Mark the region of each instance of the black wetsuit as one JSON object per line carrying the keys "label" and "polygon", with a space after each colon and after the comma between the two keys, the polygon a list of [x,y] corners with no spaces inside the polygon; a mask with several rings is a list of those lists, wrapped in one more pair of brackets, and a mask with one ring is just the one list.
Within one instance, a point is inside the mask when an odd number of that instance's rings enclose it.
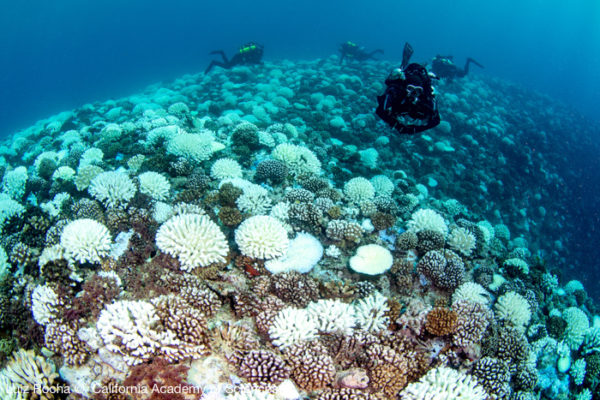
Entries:
{"label": "black wetsuit", "polygon": [[340,65],[342,64],[345,58],[353,59],[360,62],[365,61],[369,59],[375,59],[374,55],[378,53],[383,54],[383,50],[378,49],[368,52],[361,46],[359,46],[351,42],[345,42],[340,46],[339,50],[341,54],[340,59]]}
{"label": "black wetsuit", "polygon": [[223,62],[214,60],[213,59],[205,71],[207,74],[215,65],[226,69],[230,69],[235,66],[240,65],[246,65],[261,64],[264,50],[264,46],[251,42],[241,47],[238,52],[230,60],[226,57],[225,53],[221,50],[212,51],[210,54],[218,54],[222,56]]}
{"label": "black wetsuit", "polygon": [[432,71],[437,77],[445,79],[451,80],[455,78],[462,78],[468,74],[470,64],[472,63],[482,68],[484,67],[472,58],[467,58],[465,66],[462,70],[454,64],[452,56],[443,56],[437,55],[432,61]]}

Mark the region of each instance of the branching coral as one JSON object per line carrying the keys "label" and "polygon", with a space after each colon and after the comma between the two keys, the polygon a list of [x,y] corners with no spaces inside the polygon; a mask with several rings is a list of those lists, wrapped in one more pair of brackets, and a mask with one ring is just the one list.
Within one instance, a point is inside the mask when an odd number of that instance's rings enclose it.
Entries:
{"label": "branching coral", "polygon": [[332,358],[328,353],[325,347],[317,341],[313,341],[295,344],[285,350],[285,356],[287,361],[291,367],[291,376],[301,389],[310,392],[324,388],[333,382],[336,372],[335,366]]}
{"label": "branching coral", "polygon": [[165,222],[159,229],[156,235],[156,243],[160,250],[174,257],[178,258],[181,264],[181,269],[185,271],[190,271],[198,267],[205,267],[212,263],[223,262],[229,251],[227,240],[217,225],[204,215],[194,214],[183,214],[174,216]]}

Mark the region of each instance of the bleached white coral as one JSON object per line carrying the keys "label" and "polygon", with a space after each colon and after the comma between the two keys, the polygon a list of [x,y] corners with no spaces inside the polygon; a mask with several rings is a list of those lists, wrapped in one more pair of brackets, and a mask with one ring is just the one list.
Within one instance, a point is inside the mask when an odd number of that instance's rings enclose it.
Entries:
{"label": "bleached white coral", "polygon": [[476,244],[476,239],[474,235],[465,228],[460,227],[452,230],[449,236],[448,241],[449,246],[453,249],[461,253],[466,256],[470,256],[475,248]]}
{"label": "bleached white coral", "polygon": [[156,244],[161,251],[177,258],[180,262],[180,268],[185,271],[190,271],[198,267],[204,267],[214,263],[223,262],[229,250],[226,238],[218,226],[205,215],[193,214],[182,214],[169,218],[158,230],[156,236]]}
{"label": "bleached white coral", "polygon": [[25,211],[25,207],[15,200],[14,200],[4,193],[0,193],[0,229],[6,221],[15,216],[22,216]]}
{"label": "bleached white coral", "polygon": [[134,184],[127,174],[115,171],[101,172],[92,180],[88,189],[89,193],[97,200],[101,201],[107,208],[114,208],[126,206],[135,194],[136,188]]}
{"label": "bleached white coral", "polygon": [[271,200],[266,189],[258,185],[252,184],[243,189],[243,194],[237,198],[236,203],[239,209],[244,212],[254,215],[263,215],[267,213],[271,206]]}
{"label": "bleached white coral", "polygon": [[[0,376],[4,377],[0,382],[7,379],[23,393],[35,394],[30,397],[25,398],[34,398],[41,393],[40,399],[48,399],[45,394],[51,390],[58,376],[54,365],[43,357],[35,354],[33,350],[29,350],[19,349],[17,352],[13,353],[12,357],[4,369],[0,372]],[[3,396],[1,400],[7,400]]]}
{"label": "bleached white coral", "polygon": [[32,307],[32,311],[34,319],[38,324],[45,326],[57,317],[59,312],[59,307],[63,304],[57,293],[48,285],[38,285],[33,291],[31,297]]}
{"label": "bleached white coral", "polygon": [[4,373],[0,371],[0,398],[3,400],[24,400],[23,394],[19,386],[12,382]]}
{"label": "bleached white coral", "polygon": [[283,256],[287,250],[289,245],[289,241],[286,230],[282,223],[275,218],[268,216],[253,216],[243,221],[235,232],[235,240],[242,254],[253,258],[270,259]]}
{"label": "bleached white coral", "polygon": [[156,222],[160,224],[164,222],[173,215],[173,207],[169,204],[164,202],[158,201],[153,205],[153,211],[152,215]]}
{"label": "bleached white coral", "polygon": [[317,327],[320,332],[329,333],[338,333],[347,335],[351,334],[356,322],[354,307],[338,300],[323,299],[316,302],[311,302],[307,307],[307,311],[310,317],[317,323]]}
{"label": "bleached white coral", "polygon": [[572,280],[568,282],[567,282],[564,287],[565,291],[569,294],[572,294],[577,291],[583,291],[585,290],[584,286],[580,281],[576,280]]}
{"label": "bleached white coral", "polygon": [[458,287],[455,291],[452,296],[452,303],[455,304],[460,301],[468,301],[485,305],[489,304],[491,297],[490,293],[482,286],[480,284],[473,282],[465,282]]}
{"label": "bleached white coral", "polygon": [[366,331],[375,332],[387,329],[390,323],[389,318],[386,314],[389,310],[389,306],[387,302],[387,298],[377,291],[367,297],[358,301],[354,306],[355,316],[358,327]]}
{"label": "bleached white coral", "polygon": [[145,143],[144,143],[146,147],[150,147],[161,141],[170,142],[171,138],[181,133],[181,129],[175,125],[165,126],[157,127],[153,129],[148,132],[147,137]]}
{"label": "bleached white coral", "polygon": [[150,360],[161,348],[163,344],[170,344],[175,339],[165,332],[159,332],[154,328],[160,321],[155,311],[155,307],[151,303],[144,301],[118,301],[106,306],[101,312],[96,325],[97,330],[107,350],[114,353],[122,355],[127,364],[134,365]]}
{"label": "bleached white coral", "polygon": [[271,208],[269,215],[283,222],[288,220],[289,218],[289,214],[290,204],[286,202],[280,202],[276,204]]}
{"label": "bleached white coral", "polygon": [[387,196],[387,197],[391,196],[395,188],[394,183],[387,176],[383,175],[377,175],[369,179],[374,189],[377,196]]}
{"label": "bleached white coral", "polygon": [[578,350],[584,340],[586,332],[589,327],[589,320],[584,311],[576,307],[569,307],[562,312],[562,317],[567,323],[564,333],[565,341],[571,350]]}
{"label": "bleached white coral", "polygon": [[495,232],[494,228],[490,222],[484,220],[477,223],[477,225],[483,233],[483,237],[485,242],[488,243],[494,238]]}
{"label": "bleached white coral", "polygon": [[578,386],[582,385],[586,374],[586,362],[584,358],[580,358],[575,361],[571,366],[569,372],[573,380],[573,383]]}
{"label": "bleached white coral", "polygon": [[391,252],[387,249],[379,245],[373,244],[359,246],[354,256],[350,258],[349,263],[351,269],[356,272],[371,275],[378,275],[383,273],[390,269],[393,263],[393,258]]}
{"label": "bleached white coral", "polygon": [[10,274],[10,265],[8,262],[8,258],[4,248],[0,247],[0,285]]}
{"label": "bleached white coral", "polygon": [[431,209],[420,209],[411,214],[411,219],[408,223],[408,229],[414,232],[418,232],[426,230],[436,231],[444,235],[444,238],[447,235],[448,229],[443,217],[435,211]]}
{"label": "bleached white coral", "polygon": [[325,251],[325,255],[328,257],[335,258],[339,258],[341,255],[342,254],[340,249],[337,246],[333,245],[329,245]]}
{"label": "bleached white coral", "polygon": [[163,201],[168,197],[171,186],[167,178],[159,173],[148,171],[150,172],[145,172],[139,175],[138,178],[140,185],[140,192],[149,196],[154,200]]}
{"label": "bleached white coral", "polygon": [[375,195],[375,190],[372,184],[366,179],[362,177],[355,177],[346,182],[344,186],[344,193],[347,198],[351,201],[355,203],[359,204],[363,202],[368,201],[373,199]]}
{"label": "bleached white coral", "polygon": [[74,177],[76,173],[71,167],[65,166],[59,166],[54,172],[52,176],[52,180],[55,181],[61,181],[65,182],[73,180]]}
{"label": "bleached white coral", "polygon": [[67,224],[64,228],[59,242],[64,249],[66,259],[74,259],[82,263],[88,262],[93,263],[100,263],[103,257],[108,256],[111,248],[111,236],[109,230],[102,224],[92,219],[85,218],[75,220]]}
{"label": "bleached white coral", "polygon": [[485,400],[489,397],[483,387],[478,384],[475,378],[462,372],[446,367],[438,367],[431,370],[418,381],[411,383],[403,390],[399,394],[401,400]]}
{"label": "bleached white coral", "polygon": [[295,175],[308,174],[312,174],[319,175],[321,170],[321,163],[313,152],[309,149],[303,146],[300,146],[287,143],[282,143],[275,147],[271,154],[273,158],[282,162],[287,166],[291,174]]}
{"label": "bleached white coral", "polygon": [[309,314],[305,309],[288,308],[284,308],[276,315],[269,329],[269,335],[273,344],[282,349],[284,349],[298,342],[311,340],[317,337],[318,330],[316,321],[310,318]]}
{"label": "bleached white coral", "polygon": [[88,165],[78,168],[77,173],[74,180],[75,185],[78,191],[83,191],[87,189],[93,179],[103,172],[102,168],[96,165]]}
{"label": "bleached white coral", "polygon": [[524,297],[513,291],[511,291],[503,295],[498,298],[494,307],[495,312],[498,318],[507,322],[518,328],[522,328],[528,324],[531,317],[531,312],[529,304]]}
{"label": "bleached white coral", "polygon": [[41,269],[47,264],[64,258],[64,248],[59,244],[44,248],[41,254],[38,259],[38,265]]}
{"label": "bleached white coral", "polygon": [[228,178],[242,178],[242,169],[238,162],[230,158],[222,158],[215,161],[211,168],[211,176],[213,179],[220,180]]}
{"label": "bleached white coral", "polygon": [[[263,391],[253,388],[249,387],[246,389],[242,389],[234,391],[234,392],[226,397],[226,400],[275,400],[280,399],[268,391]],[[223,400],[223,395],[217,394],[214,400]],[[207,399],[202,396],[202,400],[212,400],[209,393]]]}
{"label": "bleached white coral", "polygon": [[78,169],[80,169],[90,165],[97,165],[102,163],[103,157],[104,155],[101,149],[95,148],[90,148],[83,153],[80,159]]}
{"label": "bleached white coral", "polygon": [[192,134],[183,132],[171,137],[167,145],[167,153],[175,155],[184,158],[192,162],[199,162],[207,160],[213,155],[213,146],[214,136],[207,131],[205,131],[199,134]]}
{"label": "bleached white coral", "polygon": [[71,196],[65,192],[60,192],[62,193],[57,193],[54,197],[52,201],[41,203],[40,208],[51,217],[59,217],[60,213],[65,202],[71,199]]}
{"label": "bleached white coral", "polygon": [[21,200],[25,193],[25,189],[28,178],[27,171],[25,167],[21,166],[12,170],[5,172],[2,183],[2,192],[7,195],[11,198],[15,200]]}
{"label": "bleached white coral", "polygon": [[298,233],[296,237],[290,241],[286,254],[282,257],[275,259],[269,260],[265,262],[265,268],[272,273],[278,273],[290,271],[296,271],[302,273],[308,273],[321,259],[324,251],[323,247],[317,238],[307,233]]}

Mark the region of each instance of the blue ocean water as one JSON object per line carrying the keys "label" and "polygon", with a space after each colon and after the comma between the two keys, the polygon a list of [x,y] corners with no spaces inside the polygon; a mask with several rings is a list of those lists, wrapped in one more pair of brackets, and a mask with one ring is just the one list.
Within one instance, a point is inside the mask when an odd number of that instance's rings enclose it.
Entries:
{"label": "blue ocean water", "polygon": [[[598,122],[597,106],[600,90],[600,4],[592,0],[560,1],[556,0],[456,1],[325,1],[309,0],[301,2],[257,0],[253,2],[238,0],[216,2],[184,0],[166,2],[142,0],[89,2],[63,0],[56,2],[4,2],[0,21],[0,137],[9,135],[41,118],[90,102],[128,95],[153,82],[170,80],[185,73],[194,73],[203,69],[209,60],[208,51],[221,48],[230,54],[246,41],[255,40],[266,45],[265,59],[270,60],[326,57],[336,52],[339,43],[350,39],[369,48],[383,48],[386,59],[399,60],[404,41],[409,41],[416,50],[415,61],[428,61],[437,53],[452,54],[460,65],[470,55],[486,66],[477,72],[506,79],[564,102],[591,120]],[[599,184],[597,147],[592,146],[587,154],[579,154],[568,175],[568,186],[558,195],[572,199],[572,219],[580,225],[576,240],[580,256],[590,266],[585,275],[600,274],[593,265],[598,258]],[[577,117],[577,121],[586,126],[591,125]],[[598,131],[591,128],[586,138]]]}

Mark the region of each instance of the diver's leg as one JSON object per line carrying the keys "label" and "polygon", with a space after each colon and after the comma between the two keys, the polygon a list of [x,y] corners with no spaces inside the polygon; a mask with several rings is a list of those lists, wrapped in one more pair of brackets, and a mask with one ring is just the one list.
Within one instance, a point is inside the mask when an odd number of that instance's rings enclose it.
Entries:
{"label": "diver's leg", "polygon": [[228,65],[222,62],[213,60],[210,63],[206,69],[205,72],[205,74],[209,72],[214,66],[218,66],[223,68],[228,69]]}
{"label": "diver's leg", "polygon": [[473,59],[469,57],[470,58],[467,58],[465,66],[462,74],[461,77],[467,75],[469,70],[470,63],[472,63],[480,67],[480,68],[484,68],[482,65]]}
{"label": "diver's leg", "polygon": [[225,51],[219,50],[214,50],[216,51],[212,51],[208,54],[214,55],[215,54],[221,55],[222,59],[223,59],[223,63],[228,64],[229,62],[228,58],[227,57],[224,52]]}

